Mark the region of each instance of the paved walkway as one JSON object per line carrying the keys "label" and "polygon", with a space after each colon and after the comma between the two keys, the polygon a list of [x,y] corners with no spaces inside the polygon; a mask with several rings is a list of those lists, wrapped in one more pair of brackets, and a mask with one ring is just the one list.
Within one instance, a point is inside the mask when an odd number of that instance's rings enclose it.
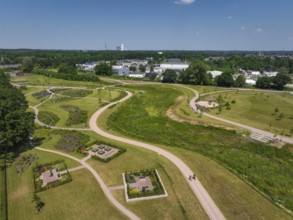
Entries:
{"label": "paved walkway", "polygon": [[90,128],[95,132],[100,135],[105,137],[111,139],[118,141],[147,149],[157,153],[163,156],[172,162],[180,171],[183,175],[186,182],[187,181],[190,187],[197,197],[210,219],[215,220],[221,220],[226,219],[222,213],[211,198],[198,179],[194,181],[188,179],[190,175],[193,175],[193,172],[181,159],[169,152],[153,145],[148,144],[134,140],[126,138],[113,135],[102,130],[97,126],[97,120],[100,115],[108,108],[121,102],[125,101],[133,95],[127,91],[127,96],[120,100],[121,101],[114,102],[103,107],[94,113],[89,122]]}
{"label": "paved walkway", "polygon": [[82,169],[86,168],[83,166],[77,166],[79,167],[75,167],[67,170],[60,171],[59,174],[63,174],[68,172],[72,172]]}
{"label": "paved walkway", "polygon": [[103,181],[96,171],[88,164],[84,161],[82,160],[67,154],[60,152],[37,147],[34,149],[38,149],[38,150],[52,153],[56,154],[69,158],[78,162],[84,167],[89,170],[98,182],[100,185],[106,196],[115,207],[131,219],[135,220],[139,220],[140,218],[130,211],[115,199],[108,188]]}
{"label": "paved walkway", "polygon": [[114,186],[107,188],[111,191],[118,190],[120,190],[124,189],[124,185],[120,185],[118,186]]}

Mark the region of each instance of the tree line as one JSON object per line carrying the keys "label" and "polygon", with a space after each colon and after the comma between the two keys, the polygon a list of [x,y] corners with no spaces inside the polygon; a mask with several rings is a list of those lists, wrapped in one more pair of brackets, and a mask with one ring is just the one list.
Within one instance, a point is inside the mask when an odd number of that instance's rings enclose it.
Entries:
{"label": "tree line", "polygon": [[[238,75],[234,82],[233,74],[234,72],[230,69],[218,76],[213,79],[212,75],[207,72],[212,68],[209,65],[202,61],[195,61],[185,70],[182,71],[178,74],[173,70],[168,69],[163,73],[162,78],[162,83],[177,83],[197,85],[214,85],[222,87],[244,87],[246,83],[246,78],[241,74]],[[275,89],[282,90],[286,84],[290,83],[291,79],[288,74],[283,72],[279,72],[275,77],[259,77],[256,82],[256,87],[263,89]]]}
{"label": "tree line", "polygon": [[[189,62],[193,62],[195,60],[205,60],[208,65],[213,69],[217,69],[225,72],[230,69],[234,71],[240,68],[247,70],[260,70],[258,71],[271,70],[289,73],[293,73],[293,60],[288,56],[293,54],[293,52],[281,52],[277,51],[271,52],[265,52],[263,56],[258,56],[258,53],[254,51],[249,52],[239,51],[163,51],[163,54],[159,54],[158,51],[103,51],[59,50],[8,50],[0,49],[0,64],[12,64],[19,63],[26,64],[31,70],[35,64],[43,68],[47,68],[49,67],[58,68],[60,64],[65,63],[72,65],[79,63],[83,63],[97,61],[110,61],[114,64],[116,60],[133,59],[148,59],[150,64],[155,64],[160,63],[167,59],[176,58]],[[25,72],[31,72],[24,69]]]}

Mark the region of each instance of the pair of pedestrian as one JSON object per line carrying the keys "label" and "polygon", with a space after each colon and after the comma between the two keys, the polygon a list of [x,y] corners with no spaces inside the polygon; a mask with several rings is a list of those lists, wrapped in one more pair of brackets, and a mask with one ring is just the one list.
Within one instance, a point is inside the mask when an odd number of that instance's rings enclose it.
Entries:
{"label": "pair of pedestrian", "polygon": [[190,182],[193,178],[195,181],[196,178],[194,173],[192,177],[190,174],[189,178]]}

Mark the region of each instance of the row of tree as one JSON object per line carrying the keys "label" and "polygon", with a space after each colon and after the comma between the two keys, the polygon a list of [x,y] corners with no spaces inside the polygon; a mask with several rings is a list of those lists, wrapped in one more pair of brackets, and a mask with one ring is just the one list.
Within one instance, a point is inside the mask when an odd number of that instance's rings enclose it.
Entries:
{"label": "row of tree", "polygon": [[[183,71],[178,74],[173,70],[168,69],[163,73],[162,82],[165,83],[174,83],[176,82],[184,84],[201,85],[216,85],[222,87],[244,87],[246,79],[242,74],[238,75],[234,82],[233,74],[230,69],[213,79],[211,74],[207,73],[210,68],[207,64],[201,61],[196,61],[190,65],[190,67]],[[274,77],[261,77],[257,79],[256,86],[258,88],[262,88],[266,89],[270,88],[282,90],[286,84],[291,82],[291,78],[287,74],[283,73],[279,73]]]}
{"label": "row of tree", "polygon": [[42,75],[49,77],[67,80],[80,81],[91,81],[95,82],[99,81],[99,77],[95,74],[91,72],[83,71],[77,71],[75,65],[65,64],[67,63],[61,63],[58,68],[57,71],[55,71],[48,69],[41,68],[40,66],[35,66],[31,72],[35,74]]}
{"label": "row of tree", "polygon": [[79,63],[107,60],[114,64],[116,63],[116,60],[131,59],[148,59],[150,64],[155,64],[163,62],[165,59],[176,58],[190,62],[197,60],[203,60],[207,59],[205,62],[213,69],[217,69],[225,72],[228,70],[234,71],[240,68],[247,70],[257,70],[261,71],[268,70],[272,70],[285,73],[293,73],[293,61],[289,56],[293,52],[265,52],[263,56],[258,56],[257,52],[229,51],[166,51],[162,54],[160,54],[156,51],[85,51],[39,50],[0,50],[0,64],[7,64],[22,63],[23,67],[23,71],[28,72],[37,64],[42,68],[47,68],[49,67],[58,68],[59,64],[66,63],[73,65]]}

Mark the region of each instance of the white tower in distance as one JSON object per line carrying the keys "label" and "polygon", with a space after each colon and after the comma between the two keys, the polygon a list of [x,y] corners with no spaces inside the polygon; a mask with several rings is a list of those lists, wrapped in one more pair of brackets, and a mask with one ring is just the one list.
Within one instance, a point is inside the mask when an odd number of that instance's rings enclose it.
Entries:
{"label": "white tower in distance", "polygon": [[125,49],[124,43],[121,43],[120,47],[120,51],[124,51]]}

